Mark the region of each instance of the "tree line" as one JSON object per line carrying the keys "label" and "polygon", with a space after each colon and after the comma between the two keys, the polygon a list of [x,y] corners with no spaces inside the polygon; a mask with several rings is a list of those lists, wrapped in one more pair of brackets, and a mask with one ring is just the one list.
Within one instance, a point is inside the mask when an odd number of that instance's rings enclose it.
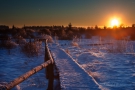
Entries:
{"label": "tree line", "polygon": [[27,39],[31,38],[35,38],[39,37],[44,34],[47,35],[49,35],[53,37],[58,37],[59,40],[71,40],[75,37],[79,38],[83,38],[81,37],[84,36],[89,39],[93,36],[98,36],[105,37],[110,36],[116,39],[123,39],[125,37],[129,36],[131,40],[135,40],[135,32],[134,34],[135,29],[135,25],[133,23],[132,27],[117,27],[109,28],[105,27],[101,29],[102,28],[98,28],[97,24],[94,28],[90,27],[85,28],[81,27],[72,27],[72,26],[71,22],[67,27],[61,26],[25,26],[21,28],[16,28],[14,25],[13,27],[8,29],[6,28],[7,29],[0,28],[0,39],[8,39],[9,37],[16,38],[22,37],[23,38]]}

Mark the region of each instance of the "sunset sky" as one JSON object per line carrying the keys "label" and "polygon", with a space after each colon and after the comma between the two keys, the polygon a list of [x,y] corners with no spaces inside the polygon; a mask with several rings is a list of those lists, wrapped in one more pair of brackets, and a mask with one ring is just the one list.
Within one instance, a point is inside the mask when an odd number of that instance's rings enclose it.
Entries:
{"label": "sunset sky", "polygon": [[33,25],[58,25],[62,25],[66,26],[71,22],[73,26],[94,26],[96,25],[101,26],[105,26],[103,25],[109,26],[110,24],[110,20],[113,18],[118,18],[120,22],[121,23],[125,25],[131,26],[134,22],[135,24],[135,0],[0,0],[0,25],[7,25],[11,27],[13,25],[20,27],[24,26],[24,23],[26,26]]}

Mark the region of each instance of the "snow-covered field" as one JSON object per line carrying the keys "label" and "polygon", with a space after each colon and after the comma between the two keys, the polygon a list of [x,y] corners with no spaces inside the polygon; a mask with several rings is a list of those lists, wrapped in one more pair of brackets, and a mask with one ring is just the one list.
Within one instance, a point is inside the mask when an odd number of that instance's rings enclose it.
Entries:
{"label": "snow-covered field", "polygon": [[[29,57],[31,58],[26,57],[22,52],[21,54],[19,47],[11,50],[11,54],[9,55],[7,50],[3,49],[0,50],[0,86],[1,86],[8,83],[18,77],[35,67],[43,63],[44,61],[44,48],[42,48],[42,50],[39,56],[37,57]],[[40,71],[29,78],[20,84],[18,85],[14,88],[11,90],[45,90],[47,88],[48,84],[48,82],[45,77],[45,71],[44,69]]]}
{"label": "snow-covered field", "polygon": [[[62,49],[74,59],[87,73],[95,79],[97,83],[103,87],[104,87],[103,90],[135,90],[135,51],[134,53],[135,47],[135,42],[123,40],[124,41],[108,41],[106,40],[105,42],[92,39],[84,39],[80,40],[72,40],[74,41],[61,40],[57,41],[57,47],[56,44],[52,45],[50,45],[50,47],[54,47],[54,46]],[[11,50],[11,54],[9,55],[7,50],[3,49],[0,49],[0,84],[1,86],[11,81],[17,77],[21,75],[30,70],[36,66],[39,65],[44,62],[44,46],[43,44],[42,50],[39,56],[37,57],[28,58],[20,52],[19,48],[16,48]],[[45,70],[41,70],[41,71],[32,76],[28,79],[22,83],[16,86],[13,90],[44,90],[47,88],[47,84],[48,82],[45,77]]]}
{"label": "snow-covered field", "polygon": [[[122,41],[113,41],[112,44],[107,44],[111,42],[102,42],[102,45],[97,43],[101,43],[101,42],[94,40],[94,43],[93,40],[89,40],[83,39],[85,40],[75,41],[75,42],[71,44],[71,41],[59,41],[59,47],[65,50],[68,54],[72,56],[75,61],[84,69],[85,69],[87,73],[95,79],[98,83],[100,85],[103,87],[105,87],[101,89],[110,90],[135,90],[135,55],[134,50],[135,45],[133,41],[128,41],[128,42],[124,40]],[[116,47],[119,45],[115,43],[118,42],[122,42],[122,46],[119,47]],[[120,52],[115,48],[120,49],[120,47],[122,47],[122,49],[126,49],[124,51],[120,51]],[[113,48],[113,49],[110,48],[114,47]],[[109,51],[111,50],[112,52]],[[131,48],[132,46],[132,50]],[[124,48],[123,47],[124,45]]]}

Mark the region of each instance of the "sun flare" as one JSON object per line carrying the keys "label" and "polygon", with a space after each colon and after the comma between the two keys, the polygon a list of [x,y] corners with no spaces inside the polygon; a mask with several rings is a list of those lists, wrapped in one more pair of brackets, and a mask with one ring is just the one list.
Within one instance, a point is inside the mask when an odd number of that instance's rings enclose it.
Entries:
{"label": "sun flare", "polygon": [[119,24],[119,20],[115,18],[116,19],[112,19],[111,21],[111,25],[112,27],[117,26],[118,28]]}

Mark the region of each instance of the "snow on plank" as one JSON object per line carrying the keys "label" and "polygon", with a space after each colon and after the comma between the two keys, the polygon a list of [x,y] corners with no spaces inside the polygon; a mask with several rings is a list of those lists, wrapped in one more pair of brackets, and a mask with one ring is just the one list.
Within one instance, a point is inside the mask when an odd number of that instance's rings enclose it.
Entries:
{"label": "snow on plank", "polygon": [[59,69],[60,80],[61,88],[63,90],[100,90],[99,87],[89,75],[81,68],[73,61],[71,57],[66,54],[63,50],[56,48],[51,48],[51,51],[53,55],[54,60],[58,69]]}

